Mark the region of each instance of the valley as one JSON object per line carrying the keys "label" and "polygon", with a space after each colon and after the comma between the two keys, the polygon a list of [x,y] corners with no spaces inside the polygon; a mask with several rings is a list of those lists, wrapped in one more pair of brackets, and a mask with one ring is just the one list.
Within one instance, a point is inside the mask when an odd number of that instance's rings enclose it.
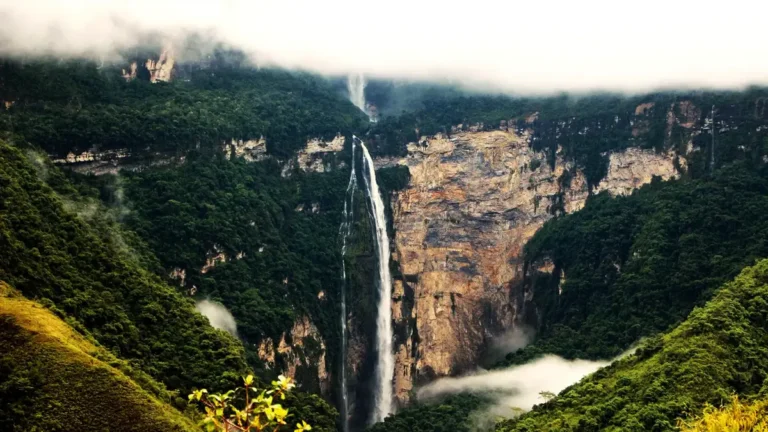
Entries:
{"label": "valley", "polygon": [[[289,377],[298,385],[282,404],[316,431],[400,431],[679,430],[704,415],[706,406],[726,407],[736,395],[756,407],[764,406],[768,384],[764,293],[768,239],[768,90],[759,86],[737,91],[659,91],[646,94],[516,97],[415,83],[393,84],[361,74],[328,77],[277,68],[257,68],[222,47],[214,60],[184,62],[164,50],[104,67],[84,58],[63,61],[3,59],[0,65],[0,282],[3,318],[0,342],[14,348],[0,357],[0,429],[67,430],[65,420],[45,414],[51,404],[33,392],[39,390],[71,408],[81,430],[103,430],[103,419],[81,415],[97,399],[72,397],[67,387],[119,386],[122,390],[101,403],[129,407],[119,413],[136,420],[114,430],[195,430],[200,416],[187,402],[187,394],[201,388],[224,392],[252,372],[260,386]],[[100,379],[80,383],[78,374]],[[395,100],[410,88],[410,99]]]}

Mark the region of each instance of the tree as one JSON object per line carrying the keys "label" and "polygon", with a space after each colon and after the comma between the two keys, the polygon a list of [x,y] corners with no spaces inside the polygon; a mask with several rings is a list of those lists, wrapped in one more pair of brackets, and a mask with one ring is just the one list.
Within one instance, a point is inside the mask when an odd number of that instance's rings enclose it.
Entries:
{"label": "tree", "polygon": [[[210,394],[204,389],[194,391],[188,396],[190,403],[195,402],[202,404],[205,411],[205,417],[201,424],[210,432],[220,431],[224,432],[277,431],[283,430],[289,416],[288,410],[273,402],[276,396],[285,401],[285,396],[295,385],[290,378],[280,375],[277,381],[272,381],[270,390],[261,390],[254,386],[254,375],[243,376],[243,387],[220,394]],[[312,430],[311,426],[303,420],[296,424],[294,432],[302,432]],[[242,408],[237,408],[236,403],[243,403]]]}

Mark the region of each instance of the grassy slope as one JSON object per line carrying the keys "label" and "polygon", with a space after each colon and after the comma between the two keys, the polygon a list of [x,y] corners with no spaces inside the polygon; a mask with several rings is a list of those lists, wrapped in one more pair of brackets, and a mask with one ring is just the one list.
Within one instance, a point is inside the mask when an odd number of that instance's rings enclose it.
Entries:
{"label": "grassy slope", "polygon": [[177,411],[144,390],[116,366],[126,366],[104,348],[97,346],[47,309],[35,302],[24,299],[0,281],[0,343],[3,347],[0,356],[0,429],[10,431],[32,430],[125,431],[179,431],[196,430],[195,426]]}
{"label": "grassy slope", "polygon": [[751,396],[768,391],[768,259],[744,270],[734,281],[726,284],[706,306],[694,310],[686,321],[667,334],[645,342],[635,355],[615,363],[561,392],[558,397],[518,419],[499,424],[498,431],[659,431],[674,430],[678,417],[700,412],[706,404],[721,405],[730,401],[732,394]]}

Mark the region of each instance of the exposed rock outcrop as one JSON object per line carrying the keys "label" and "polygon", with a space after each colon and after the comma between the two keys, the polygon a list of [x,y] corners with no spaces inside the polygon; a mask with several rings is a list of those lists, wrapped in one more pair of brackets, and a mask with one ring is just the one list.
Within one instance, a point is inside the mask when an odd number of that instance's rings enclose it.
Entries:
{"label": "exposed rock outcrop", "polygon": [[267,156],[266,140],[263,136],[256,140],[237,140],[233,138],[230,142],[224,142],[222,149],[228,159],[235,157],[243,157],[247,162],[252,162],[264,160]]}
{"label": "exposed rock outcrop", "polygon": [[131,81],[136,78],[137,74],[138,66],[137,62],[134,61],[129,65],[128,69],[122,69],[122,77],[127,81]]}
{"label": "exposed rock outcrop", "polygon": [[101,150],[92,147],[90,150],[78,153],[71,151],[64,157],[57,157],[57,155],[49,155],[54,164],[66,166],[73,171],[83,174],[103,175],[108,174],[116,174],[121,170],[140,171],[149,167],[165,166],[185,163],[186,155],[173,152],[154,152],[143,154],[140,158],[133,155],[130,150],[125,148]]}
{"label": "exposed rock outcrop", "polygon": [[304,149],[298,151],[295,157],[287,161],[284,166],[282,172],[283,177],[289,176],[292,171],[297,168],[302,171],[309,172],[329,172],[344,165],[338,160],[337,155],[344,149],[345,137],[339,134],[330,141],[324,141],[318,138],[314,138],[308,141]]}
{"label": "exposed rock outcrop", "polygon": [[316,326],[305,316],[296,320],[292,328],[288,334],[284,333],[277,344],[270,338],[262,340],[258,348],[259,357],[271,368],[276,368],[285,375],[295,379],[299,379],[300,384],[307,384],[300,379],[299,375],[300,369],[309,370],[301,377],[317,377],[321,393],[326,394],[330,388],[331,381],[325,360],[326,346]]}
{"label": "exposed rock outcrop", "polygon": [[[176,61],[171,48],[167,48],[162,50],[157,58],[149,58],[144,62],[144,66],[147,70],[149,74],[148,80],[153,83],[160,82],[170,82],[173,78],[175,71],[174,69]],[[121,77],[127,81],[131,81],[137,78],[139,67],[138,61],[132,61],[127,68],[121,69]]]}
{"label": "exposed rock outcrop", "polygon": [[[584,174],[558,152],[553,168],[547,161],[546,154],[531,149],[529,134],[505,130],[478,132],[483,126],[477,125],[449,137],[438,135],[408,145],[408,156],[397,162],[410,168],[411,179],[408,187],[392,197],[395,251],[394,257],[399,263],[402,279],[395,282],[393,293],[393,317],[397,326],[406,328],[396,346],[395,391],[399,403],[406,403],[414,385],[440,376],[456,374],[477,365],[479,355],[492,337],[512,326],[520,301],[514,298],[512,287],[522,275],[522,247],[543,224],[558,212],[573,212],[583,207],[589,192]],[[658,176],[667,179],[677,175],[672,155],[630,149],[610,156],[608,175],[597,187],[615,194],[624,194]],[[535,114],[528,119],[535,122]]]}
{"label": "exposed rock outcrop", "polygon": [[169,49],[164,49],[157,60],[151,58],[147,60],[145,65],[150,74],[150,82],[155,83],[159,81],[164,82],[170,82],[172,79],[172,75],[174,70],[175,60],[171,50]]}
{"label": "exposed rock outcrop", "polygon": [[674,153],[659,154],[651,150],[645,150],[630,148],[625,151],[609,154],[609,166],[607,175],[595,189],[595,193],[606,190],[615,195],[628,195],[635,189],[651,181],[654,175],[665,179],[674,178],[678,173],[673,162],[675,157]]}

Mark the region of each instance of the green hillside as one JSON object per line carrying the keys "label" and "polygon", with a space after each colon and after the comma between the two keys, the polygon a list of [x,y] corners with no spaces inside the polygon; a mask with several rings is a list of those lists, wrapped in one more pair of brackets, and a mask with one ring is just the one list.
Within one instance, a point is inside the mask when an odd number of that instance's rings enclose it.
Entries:
{"label": "green hillside", "polygon": [[[583,210],[551,220],[526,244],[525,255],[528,272],[525,289],[532,292],[533,298],[526,307],[527,323],[537,328],[537,336],[533,344],[507,358],[506,365],[522,363],[544,353],[552,353],[568,358],[606,359],[618,355],[641,338],[661,332],[684,319],[694,306],[704,304],[721,285],[737,275],[741,269],[768,255],[768,223],[764,216],[768,211],[768,178],[738,164],[722,169],[708,179],[659,182],[646,186],[629,196],[614,198],[605,193],[591,198]],[[538,273],[535,267],[545,261],[555,264],[552,273]]]}
{"label": "green hillside", "polygon": [[[192,302],[141,267],[120,227],[106,220],[88,216],[88,212],[101,213],[99,206],[90,210],[88,200],[80,202],[76,191],[51,167],[33,165],[23,152],[7,143],[0,141],[0,250],[0,277],[20,291],[25,297],[53,305],[91,333],[100,344],[174,390],[178,389],[183,394],[195,386],[217,388],[228,383],[221,378],[226,374],[238,374],[246,370],[242,346],[231,337],[210,327],[206,319],[194,311]],[[63,189],[69,188],[70,195],[56,193],[41,177]]]}
{"label": "green hillside", "polygon": [[531,412],[516,420],[510,420],[499,425],[498,431],[660,431],[675,430],[677,418],[700,413],[706,404],[726,405],[734,394],[750,397],[768,393],[768,260],[764,260],[747,268],[734,280],[724,285],[706,306],[695,309],[683,323],[667,334],[650,339],[641,345],[636,354],[603,369],[561,392],[557,398],[538,406]]}
{"label": "green hillside", "polygon": [[220,146],[224,140],[266,138],[269,151],[283,158],[305,144],[308,137],[332,136],[341,131],[350,132],[367,126],[366,116],[331,88],[325,80],[313,75],[276,69],[256,69],[229,62],[213,62],[205,67],[190,66],[183,76],[169,83],[160,82],[152,84],[140,77],[127,83],[116,66],[101,67],[96,63],[83,60],[58,61],[39,59],[24,61],[0,60],[0,100],[14,102],[10,109],[0,109],[0,129],[13,132],[50,153],[62,156],[71,151],[78,153],[94,147],[101,149],[125,148],[148,158],[153,152],[184,152],[200,146],[207,147]]}
{"label": "green hillside", "polygon": [[[0,281],[0,359],[0,429],[7,431],[148,431],[192,431],[197,429],[194,423],[168,404],[172,395],[163,389],[154,395],[141,388],[130,378],[137,377],[148,383],[151,379],[117,358],[110,352],[74,330],[52,312],[38,303],[27,300]],[[160,384],[152,383],[157,390],[163,388]]]}

